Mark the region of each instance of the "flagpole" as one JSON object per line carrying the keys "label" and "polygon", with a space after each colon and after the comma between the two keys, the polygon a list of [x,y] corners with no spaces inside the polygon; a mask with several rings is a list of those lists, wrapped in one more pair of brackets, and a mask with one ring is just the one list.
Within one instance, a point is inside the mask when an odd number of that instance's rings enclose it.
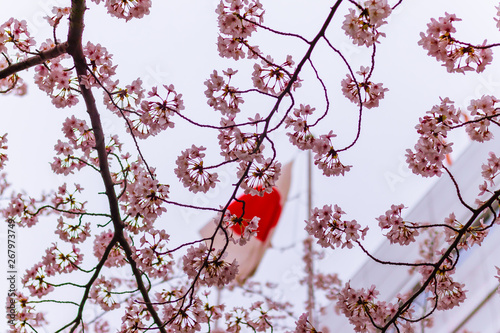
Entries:
{"label": "flagpole", "polygon": [[[308,309],[309,319],[310,323],[314,326],[314,319],[313,315],[314,305],[314,278],[313,271],[314,273],[313,256],[313,240],[312,236],[308,235],[304,243],[305,249],[306,261],[305,259],[306,266],[307,278],[308,296]],[[309,219],[312,209],[312,154],[311,150],[308,150],[307,167],[308,192],[307,201],[307,219]]]}

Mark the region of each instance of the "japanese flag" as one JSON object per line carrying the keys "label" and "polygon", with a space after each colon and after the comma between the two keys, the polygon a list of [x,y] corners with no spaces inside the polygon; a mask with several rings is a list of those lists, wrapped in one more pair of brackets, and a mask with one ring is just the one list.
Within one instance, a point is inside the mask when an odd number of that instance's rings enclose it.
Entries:
{"label": "japanese flag", "polygon": [[[239,270],[236,278],[238,282],[242,284],[248,278],[254,274],[266,250],[270,245],[271,238],[278,222],[289,191],[291,178],[292,161],[282,168],[280,177],[271,193],[266,193],[262,196],[245,194],[239,197],[237,201],[233,201],[228,207],[229,213],[240,217],[243,211],[243,205],[240,201],[244,201],[245,205],[243,219],[248,221],[255,217],[259,217],[258,227],[256,236],[250,238],[250,240],[244,245],[235,244],[230,240],[226,249],[227,257],[223,260],[232,262],[235,258],[239,265]],[[209,222],[200,230],[201,237],[208,238],[213,236],[216,226],[213,222]],[[218,233],[215,238],[213,248],[218,249],[222,249],[226,243],[226,237]],[[241,228],[234,225],[231,229],[235,238],[241,234]]]}

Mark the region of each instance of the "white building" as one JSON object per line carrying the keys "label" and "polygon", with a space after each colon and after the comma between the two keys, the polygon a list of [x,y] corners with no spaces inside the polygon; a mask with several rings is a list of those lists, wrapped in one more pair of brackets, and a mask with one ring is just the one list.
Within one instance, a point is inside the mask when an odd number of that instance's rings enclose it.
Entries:
{"label": "white building", "polygon": [[[434,333],[468,332],[500,333],[500,295],[496,293],[499,286],[498,280],[494,277],[496,273],[495,265],[500,267],[500,227],[495,225],[481,246],[474,246],[470,250],[460,252],[460,258],[453,280],[466,284],[467,298],[462,305],[447,311],[434,311],[434,326],[417,332]],[[454,187],[448,175],[443,175],[413,209],[404,216],[405,221],[439,223],[443,223],[445,217],[454,212],[458,221],[465,222],[471,214],[459,201]],[[408,269],[404,268],[383,266],[368,258],[364,265],[350,280],[353,288],[368,288],[374,283],[380,292],[379,300],[393,301],[397,293],[403,293],[415,287],[420,279],[420,273],[409,274]],[[455,176],[465,201],[472,205],[479,191],[477,186],[483,182],[480,173],[480,165],[486,161],[490,150],[498,155],[500,151],[499,142],[492,141],[482,144],[472,143],[452,166],[451,171]],[[387,240],[373,253],[378,259],[405,262],[411,262],[419,257],[419,247],[416,243],[408,246],[390,245]],[[353,332],[353,328],[345,317],[335,313],[333,305],[328,307],[326,314],[318,318],[320,328],[326,326],[330,332]]]}

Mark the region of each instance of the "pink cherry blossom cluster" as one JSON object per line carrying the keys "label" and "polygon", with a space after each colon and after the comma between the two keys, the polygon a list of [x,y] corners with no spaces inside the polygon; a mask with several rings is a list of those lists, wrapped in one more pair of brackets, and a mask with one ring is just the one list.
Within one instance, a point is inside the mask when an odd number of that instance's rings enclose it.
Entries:
{"label": "pink cherry blossom cluster", "polygon": [[329,247],[333,249],[340,247],[342,248],[346,247],[350,249],[353,247],[353,242],[363,239],[369,228],[361,229],[360,225],[355,220],[349,221],[343,220],[342,217],[345,213],[339,206],[335,205],[333,209],[331,205],[326,205],[321,209],[315,207],[311,213],[311,216],[306,225],[305,230],[312,236],[316,238],[318,244],[325,248]]}
{"label": "pink cherry blossom cluster", "polygon": [[[21,96],[26,94],[27,90],[27,86],[23,79],[16,74],[13,74],[3,79],[0,79],[0,93],[8,93],[13,92],[17,95]],[[0,70],[3,70],[9,66],[9,61],[4,58],[0,58]]]}
{"label": "pink cherry blossom cluster", "polygon": [[[340,290],[340,288],[343,284],[336,273],[330,274],[318,273],[314,273],[314,285],[317,289],[316,290],[325,292],[325,296],[328,300],[332,301],[337,299],[337,295]],[[316,259],[323,259],[324,257],[322,256]],[[304,279],[304,283],[306,282]]]}
{"label": "pink cherry blossom cluster", "polygon": [[258,145],[259,139],[259,134],[254,132],[244,133],[240,127],[235,124],[234,120],[235,116],[230,114],[227,118],[221,118],[221,128],[218,135],[219,144],[221,149],[221,155],[224,156],[226,161],[241,160],[249,162],[260,156],[265,147],[263,144]]}
{"label": "pink cherry blossom cluster", "polygon": [[[62,130],[69,142],[62,142],[60,139],[55,146],[56,154],[62,157],[56,156],[51,164],[52,169],[55,173],[67,175],[74,172],[75,169],[79,170],[87,164],[98,166],[98,161],[96,157],[92,157],[91,154],[95,145],[95,139],[93,131],[89,128],[84,120],[77,119],[74,115],[64,121]],[[81,152],[80,156],[74,156],[76,150]]]}
{"label": "pink cherry blossom cluster", "polygon": [[43,327],[43,325],[47,324],[47,320],[42,312],[37,312],[35,309],[34,303],[30,302],[29,298],[20,292],[16,292],[15,297],[16,304],[20,305],[16,308],[16,317],[14,321],[15,325],[11,329],[10,333],[26,332],[33,331],[33,327]]}
{"label": "pink cherry blossom cluster", "polygon": [[[173,85],[163,85],[167,93],[165,98],[162,98],[158,93],[157,87],[153,87],[148,93],[148,98],[152,98],[149,100],[143,100],[140,105],[140,108],[128,115],[129,119],[137,115],[138,117],[132,120],[132,133],[139,138],[144,139],[150,136],[154,136],[163,131],[174,127],[174,122],[170,119],[174,114],[184,110],[184,106],[182,98],[182,94],[178,94],[175,90]],[[137,92],[138,96],[142,94]]]}
{"label": "pink cherry blossom cluster", "polygon": [[[119,199],[123,210],[133,219],[139,216],[142,220],[142,226],[136,230],[146,230],[150,228],[153,223],[166,209],[164,205],[169,193],[169,186],[161,183],[154,177],[154,169],[150,167],[149,171],[139,162],[133,162],[130,167],[129,180],[120,183],[123,192]],[[136,229],[129,225],[128,228]]]}
{"label": "pink cherry blossom cluster", "polygon": [[[7,174],[5,173],[0,173],[0,197],[4,194],[6,190],[11,184],[7,182]],[[0,211],[1,213],[1,209]]]}
{"label": "pink cherry blossom cluster", "polygon": [[[95,236],[93,243],[93,250],[94,256],[98,259],[103,258],[104,253],[108,245],[110,244],[114,237],[114,232],[111,230],[107,230]],[[119,267],[123,266],[127,264],[125,257],[125,253],[123,249],[116,243],[112,248],[108,255],[104,266],[109,267]]]}
{"label": "pink cherry blossom cluster", "polygon": [[427,112],[427,115],[419,119],[420,123],[416,126],[417,132],[421,135],[414,148],[415,152],[408,148],[406,156],[409,166],[413,173],[421,175],[425,177],[438,176],[442,174],[443,163],[447,155],[452,152],[452,143],[446,143],[447,134],[451,127],[459,123],[461,111],[454,107],[454,102],[447,98],[441,99],[441,104],[433,106],[431,110]]}
{"label": "pink cherry blossom cluster", "polygon": [[315,108],[308,105],[300,104],[300,107],[293,110],[293,117],[288,115],[285,119],[285,124],[286,128],[293,127],[293,132],[287,134],[291,143],[296,146],[301,150],[312,149],[314,145],[315,140],[310,130],[310,126],[307,122],[308,116],[312,115],[315,110]]}
{"label": "pink cherry blossom cluster", "polygon": [[[139,327],[143,327],[149,324],[151,319],[151,315],[144,303],[142,299],[132,298],[127,299],[127,304],[124,315],[121,319],[121,327],[118,333],[131,333],[138,330]],[[154,304],[154,306],[157,311],[158,307]],[[104,333],[109,333],[112,331],[107,331]]]}
{"label": "pink cherry blossom cluster", "polygon": [[85,206],[86,202],[81,202],[77,200],[77,193],[80,194],[84,189],[78,184],[74,184],[75,189],[72,192],[67,189],[67,185],[65,182],[63,185],[59,186],[58,191],[52,194],[50,197],[51,202],[54,208],[55,208],[62,212],[62,216],[69,218],[73,218],[80,213],[84,213],[86,211]]}
{"label": "pink cherry blossom cluster", "polygon": [[7,54],[8,53],[7,44],[12,43],[14,49],[21,51],[21,54],[16,55],[19,58],[24,58],[24,53],[31,52],[31,48],[36,44],[34,38],[31,36],[27,27],[27,22],[24,20],[19,21],[18,19],[11,18],[1,25],[0,26],[0,52]]}
{"label": "pink cherry blossom cluster", "polygon": [[53,286],[46,281],[47,277],[51,275],[47,272],[47,268],[41,263],[37,263],[35,266],[27,270],[24,276],[21,281],[25,287],[29,290],[31,296],[35,296],[39,298],[46,295],[54,290]]}
{"label": "pink cherry blossom cluster", "polygon": [[415,241],[415,237],[419,235],[418,229],[413,228],[417,225],[412,222],[408,222],[404,221],[401,215],[402,210],[405,208],[401,203],[400,205],[392,205],[390,210],[386,210],[385,214],[375,219],[379,222],[379,225],[382,230],[386,229],[390,229],[388,233],[385,235],[389,240],[391,244],[396,243],[403,245],[407,245]]}
{"label": "pink cherry blossom cluster", "polygon": [[230,68],[222,72],[228,79],[226,84],[224,77],[218,75],[218,71],[214,70],[209,79],[204,83],[207,87],[205,94],[208,99],[207,104],[223,115],[234,115],[240,111],[239,105],[245,102],[241,97],[241,95],[236,88],[230,86],[230,82],[233,75],[234,75],[238,72]]}
{"label": "pink cherry blossom cluster", "polygon": [[382,83],[374,83],[369,80],[371,74],[370,72],[370,68],[361,66],[360,71],[356,72],[363,77],[363,81],[355,81],[351,75],[347,74],[345,79],[341,80],[341,88],[344,95],[347,98],[352,102],[358,105],[362,105],[367,108],[379,107],[379,103],[385,96],[385,94],[389,89],[383,87]]}
{"label": "pink cherry blossom cluster", "polygon": [[[500,173],[500,158],[498,158],[494,152],[490,152],[489,157],[486,164],[481,165],[482,171],[482,176],[485,180],[479,187],[480,192],[479,192],[478,196],[482,196],[486,193],[493,193],[492,189],[495,185],[495,179]],[[478,205],[482,205],[484,202],[477,197],[476,202]]]}
{"label": "pink cherry blossom cluster", "polygon": [[368,47],[372,45],[378,41],[379,37],[385,37],[384,33],[377,31],[381,26],[387,23],[386,18],[391,14],[392,10],[386,0],[368,0],[362,5],[357,5],[356,8],[361,11],[358,15],[354,9],[349,9],[349,14],[345,15],[345,19],[342,28],[347,36],[353,40],[353,43],[360,46],[365,45]]}
{"label": "pink cherry blossom cluster", "polygon": [[[236,215],[232,214],[226,210],[224,217],[222,221],[222,228],[225,230],[219,230],[220,234],[225,237],[227,235],[229,241],[231,241],[235,244],[244,245],[253,237],[257,234],[258,225],[260,218],[256,216],[249,219],[244,219]],[[212,220],[217,226],[220,221],[220,216],[217,217]]]}
{"label": "pink cherry blossom cluster", "polygon": [[[90,235],[90,223],[83,224],[81,220],[77,221],[79,222],[74,224],[67,223],[61,215],[58,219],[58,223],[57,228],[55,232],[61,240],[68,242],[77,244],[85,241]],[[76,215],[71,216],[76,218]]]}
{"label": "pink cherry blossom cluster", "polygon": [[177,176],[184,186],[194,193],[201,192],[206,193],[210,188],[214,188],[219,180],[218,179],[218,173],[211,173],[207,171],[203,164],[203,159],[206,154],[202,152],[206,150],[204,146],[199,147],[193,146],[183,151],[176,161],[177,166],[174,171]]}
{"label": "pink cherry blossom cluster", "polygon": [[[456,247],[458,249],[462,249],[467,250],[475,244],[480,245],[488,234],[489,229],[484,223],[484,219],[482,218],[476,222],[469,226],[464,234],[462,235],[460,240]],[[445,228],[444,233],[446,240],[446,242],[450,244],[454,243],[457,237],[458,233],[464,230],[465,226],[457,220],[455,214],[451,213],[444,221],[446,225],[448,225],[452,228]]]}
{"label": "pink cherry blossom cluster", "polygon": [[[254,87],[263,92],[273,95],[278,95],[286,89],[291,78],[291,74],[294,64],[294,62],[291,55],[288,55],[285,62],[280,65],[275,64],[273,59],[269,56],[261,60],[262,66],[257,63],[254,64],[254,70],[252,74],[252,79]],[[300,79],[298,79],[293,82],[291,89],[295,89],[301,86]]]}
{"label": "pink cherry blossom cluster", "polygon": [[[0,26],[0,53],[2,53],[2,57],[0,60],[0,70],[4,69],[11,65],[14,62],[20,61],[26,59],[26,53],[31,52],[35,42],[28,29],[26,21],[21,21],[11,18]],[[25,95],[27,88],[27,86],[17,73],[15,73],[5,78],[0,79],[0,93],[5,93],[13,91],[16,95]]]}
{"label": "pink cherry blossom cluster", "polygon": [[54,245],[46,250],[46,254],[39,263],[27,271],[22,280],[23,285],[27,287],[30,292],[31,296],[36,296],[40,298],[45,295],[54,290],[54,288],[47,280],[48,277],[55,276],[56,274],[69,273],[78,269],[78,265],[82,262],[83,256],[80,252],[80,250],[73,245],[71,251],[66,254],[59,249],[55,243]]}
{"label": "pink cherry blossom cluster", "polygon": [[46,16],[45,18],[49,24],[49,25],[53,27],[57,27],[59,24],[62,18],[66,16],[69,16],[71,9],[71,7],[58,7],[54,6],[52,9],[53,16]]}
{"label": "pink cherry blossom cluster", "polygon": [[[238,164],[237,175],[240,179],[244,177],[242,182],[240,186],[246,194],[257,195],[262,196],[266,193],[271,193],[273,188],[281,173],[281,163],[278,162],[270,158],[265,159],[259,156],[252,161],[249,168],[247,167],[250,162],[242,161]],[[248,172],[245,177],[243,176],[248,168]]]}
{"label": "pink cherry blossom cluster", "polygon": [[101,44],[95,44],[88,42],[83,48],[83,52],[88,62],[87,64],[87,68],[90,73],[86,75],[80,76],[80,83],[87,88],[103,86],[110,89],[115,86],[118,83],[110,79],[116,72],[117,65],[113,66],[112,59],[112,54],[109,53],[105,47],[101,46]]}
{"label": "pink cherry blossom cluster", "polygon": [[130,85],[126,85],[125,88],[120,88],[117,86],[119,82],[117,81],[110,87],[107,88],[111,91],[109,95],[107,94],[104,95],[104,101],[108,109],[113,111],[119,113],[118,109],[119,110],[131,112],[135,110],[135,108],[139,106],[144,96],[144,90],[142,87],[142,80],[138,78],[139,79],[134,80]]}
{"label": "pink cherry blossom cluster", "polygon": [[80,250],[73,243],[72,249],[69,253],[65,254],[58,248],[57,244],[53,244],[50,248],[46,249],[46,255],[42,259],[42,263],[45,267],[48,276],[64,273],[69,273],[78,269],[78,265],[83,261],[83,255]]}
{"label": "pink cherry blossom cluster", "polygon": [[[46,61],[45,64],[39,65],[35,67],[35,75],[34,80],[40,90],[44,91],[50,97],[52,102],[56,107],[61,108],[70,107],[76,105],[78,102],[77,94],[74,92],[79,90],[79,85],[77,77],[74,73],[73,69],[66,67],[60,62],[70,57],[66,54]],[[56,45],[52,40],[48,40],[40,46],[40,50],[47,50],[55,47]]]}
{"label": "pink cherry blossom cluster", "polygon": [[433,19],[427,25],[428,28],[426,33],[420,32],[421,40],[417,43],[428,51],[428,55],[434,57],[446,67],[448,72],[464,73],[467,71],[475,71],[479,73],[484,71],[486,65],[490,64],[492,60],[492,51],[487,45],[485,40],[481,46],[475,46],[457,41],[452,35],[456,30],[453,26],[454,21],[462,21],[453,14],[445,13],[445,17],[441,17],[437,20]]}
{"label": "pink cherry blossom cluster", "polygon": [[318,166],[319,169],[323,171],[323,175],[328,176],[333,176],[344,175],[345,173],[350,171],[351,166],[342,164],[339,157],[338,152],[334,148],[332,144],[331,139],[337,136],[331,131],[327,134],[322,135],[314,140],[314,144],[312,150],[316,153],[314,157],[314,164]]}
{"label": "pink cherry blossom cluster", "polygon": [[150,13],[150,8],[152,4],[151,0],[91,0],[97,4],[103,1],[110,15],[118,18],[125,19],[127,22],[133,18],[141,18]]}
{"label": "pink cherry blossom cluster", "polygon": [[5,166],[6,161],[7,163],[8,158],[7,154],[3,153],[2,150],[7,150],[8,146],[7,145],[8,138],[7,140],[7,134],[2,135],[4,136],[0,136],[0,170],[2,170]]}
{"label": "pink cherry blossom cluster", "polygon": [[292,332],[287,332],[290,333],[314,333],[318,332],[312,325],[308,319],[308,313],[303,313],[296,322],[295,321],[296,326],[295,330]]}
{"label": "pink cherry blossom cluster", "polygon": [[315,154],[314,159],[315,159],[314,163],[322,171],[325,176],[333,176],[344,175],[345,173],[350,171],[351,166],[342,164],[339,158],[338,153],[334,148],[331,141],[336,135],[331,131],[327,134],[322,135],[318,137],[314,137],[310,130],[311,126],[307,122],[307,117],[311,115],[315,109],[308,105],[301,104],[299,108],[295,108],[293,112],[293,116],[287,116],[285,119],[285,123],[286,127],[293,127],[294,132],[287,134],[291,143],[303,150],[311,149]]}
{"label": "pink cherry blossom cluster", "polygon": [[272,324],[273,320],[276,316],[270,314],[270,310],[274,308],[267,309],[263,307],[263,302],[257,301],[247,308],[240,306],[234,308],[230,311],[226,312],[225,317],[226,327],[223,332],[230,332],[234,333],[243,332],[244,328],[248,328],[253,332],[261,332],[274,331]]}
{"label": "pink cherry blossom cluster", "polygon": [[168,280],[172,273],[174,263],[172,255],[166,250],[166,244],[169,239],[169,235],[163,230],[152,229],[148,233],[143,235],[140,239],[140,247],[136,248],[133,257],[137,264],[138,268],[153,278],[160,278],[164,280]]}
{"label": "pink cherry blossom cluster", "polygon": [[241,58],[245,58],[245,53],[242,46],[248,47],[248,58],[255,58],[260,52],[257,46],[249,46],[247,40],[256,29],[255,23],[262,24],[264,11],[259,0],[221,0],[215,11],[218,16],[218,20],[219,30],[221,34],[218,38],[218,48],[220,56],[237,60]]}
{"label": "pink cherry blossom cluster", "polygon": [[[176,302],[175,307],[172,303],[172,297],[180,298],[186,292],[185,287],[177,290],[167,292],[167,291],[156,294],[157,303],[164,304],[161,309],[162,320],[166,325],[166,332],[180,332],[193,333],[201,331],[201,323],[208,323],[208,317],[202,301],[197,296],[193,297],[191,304],[187,307],[183,307],[182,302]],[[166,304],[165,302],[170,302]]]}
{"label": "pink cherry blossom cluster", "polygon": [[[466,297],[466,290],[464,289],[465,285],[454,281],[452,275],[455,271],[454,259],[448,257],[446,261],[441,266],[438,272],[435,276],[426,287],[426,291],[432,294],[428,299],[432,304],[436,304],[436,310],[447,310],[459,305],[461,303],[465,301]],[[419,271],[422,275],[422,281],[426,280],[434,268],[434,266],[425,265],[418,268]],[[445,250],[440,250],[437,255],[443,255]]]}
{"label": "pink cherry blossom cluster", "polygon": [[116,288],[121,284],[121,280],[117,278],[106,279],[104,276],[100,276],[95,282],[92,286],[92,288],[89,294],[89,298],[96,303],[105,311],[111,311],[120,307],[120,303],[112,296]]}
{"label": "pink cherry blossom cluster", "polygon": [[497,22],[496,26],[499,30],[500,28],[500,6],[494,8],[498,9],[497,10],[497,12],[496,16],[498,16],[493,19]]}
{"label": "pink cherry blossom cluster", "polygon": [[221,254],[221,250],[214,251],[212,248],[210,251],[205,243],[200,243],[197,248],[193,246],[188,249],[186,254],[183,258],[183,271],[192,279],[199,275],[199,281],[202,285],[223,287],[235,279],[238,272],[238,265],[235,259],[230,263],[224,260],[228,253]]}
{"label": "pink cherry blossom cluster", "polygon": [[495,185],[494,178],[500,174],[500,160],[496,155],[494,152],[490,152],[489,157],[487,163],[482,165],[482,171],[481,173],[484,179],[489,182],[490,186],[494,186]]}
{"label": "pink cherry blossom cluster", "polygon": [[12,195],[10,202],[5,205],[3,209],[0,210],[5,218],[14,220],[19,226],[23,226],[31,227],[39,221],[37,213],[37,202],[33,197],[26,198],[20,193],[16,195]]}
{"label": "pink cherry blossom cluster", "polygon": [[[376,300],[379,293],[373,284],[367,291],[363,288],[357,290],[351,287],[350,283],[346,283],[343,289],[340,290],[336,304],[336,309],[345,315],[354,327],[354,332],[375,332],[380,330],[398,309],[399,305]],[[415,332],[411,322],[414,311],[412,307],[406,310],[402,316],[408,320],[401,323],[401,319],[395,321],[401,332]]]}
{"label": "pink cherry blossom cluster", "polygon": [[488,141],[493,138],[493,134],[490,132],[489,127],[493,119],[499,115],[498,112],[499,108],[496,104],[500,101],[493,96],[488,95],[484,95],[479,99],[471,100],[470,104],[467,109],[469,110],[472,117],[471,121],[466,123],[466,131],[471,139],[480,142]]}

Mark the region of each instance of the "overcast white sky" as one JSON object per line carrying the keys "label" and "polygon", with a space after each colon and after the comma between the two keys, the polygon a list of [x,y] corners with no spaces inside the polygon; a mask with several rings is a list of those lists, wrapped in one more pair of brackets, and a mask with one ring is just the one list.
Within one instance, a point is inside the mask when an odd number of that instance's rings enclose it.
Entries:
{"label": "overcast white sky", "polygon": [[[357,146],[341,156],[343,163],[355,166],[344,178],[323,178],[318,170],[314,175],[314,206],[330,203],[339,204],[351,219],[357,219],[360,224],[375,226],[375,219],[392,205],[402,203],[409,206],[417,200],[433,182],[412,176],[404,163],[404,150],[413,146],[417,137],[414,129],[419,117],[446,95],[463,107],[468,99],[500,92],[500,76],[497,66],[491,66],[485,74],[451,75],[418,46],[419,32],[425,30],[430,18],[442,16],[446,10],[465,20],[456,24],[459,36],[473,43],[481,43],[486,37],[490,41],[499,41],[494,19],[496,1],[471,2],[462,0],[422,1],[405,1],[390,19],[390,24],[381,29],[388,35],[378,47],[377,67],[372,79],[390,89],[379,108],[365,110],[362,134]],[[103,7],[89,2],[84,39],[104,45],[113,55],[120,81],[125,84],[140,76],[146,85],[173,84],[184,97],[186,108],[185,113],[198,121],[214,123],[217,115],[206,104],[203,83],[214,69],[241,68],[241,73],[249,73],[254,62],[237,62],[219,59],[216,47],[217,29],[215,10],[217,1],[196,0],[170,1],[155,0],[149,17],[127,23],[107,16]],[[83,103],[71,109],[60,110],[53,107],[48,99],[32,82],[33,72],[21,74],[30,87],[26,97],[3,96],[0,105],[0,134],[9,132],[9,180],[15,188],[37,193],[55,188],[64,178],[50,174],[50,164],[63,119],[72,114],[85,118]],[[281,284],[286,291],[295,289],[300,276],[303,223],[306,213],[306,154],[295,151],[282,131],[275,136],[281,162],[296,158],[291,194],[294,203],[287,206],[273,242],[275,249],[268,250],[256,279],[270,279]],[[216,190],[204,195],[188,193],[178,182],[173,172],[177,153],[193,144],[217,147],[216,133],[201,131],[176,118],[176,129],[142,144],[148,162],[156,167],[163,182],[171,185],[172,198],[181,202],[206,205],[222,204],[231,191],[230,169],[222,170],[227,175]],[[331,114],[320,128],[326,133],[331,128],[338,134],[340,147],[350,142],[356,130],[357,108],[340,94],[340,81],[348,72],[339,57],[321,46],[312,56],[330,88],[332,105]],[[266,11],[264,23],[279,30],[299,33],[310,39],[317,32],[334,1],[262,0]],[[51,36],[51,31],[41,21],[52,4],[64,5],[70,1],[40,0],[0,1],[0,23],[12,16],[26,19],[38,43]],[[172,206],[161,221],[175,245],[192,239],[211,214],[192,213]],[[370,51],[353,46],[339,29],[348,6],[346,1],[341,7],[327,35],[344,53],[356,69],[369,63]],[[40,241],[39,232],[50,234],[42,225],[27,233],[19,231],[18,245],[20,267],[27,268],[40,258],[48,243]],[[265,33],[256,37],[263,51],[281,60],[289,53],[299,60],[305,48],[291,38],[277,38]],[[324,269],[348,279],[365,257],[340,251],[331,256]],[[309,72],[301,76],[306,80],[303,88],[295,95],[297,103],[307,103],[321,110],[324,105],[322,94]],[[122,132],[124,127],[116,117],[101,107],[104,129],[107,133]],[[374,249],[382,239],[374,229],[368,238],[369,248]],[[264,114],[267,106],[249,102],[244,105]],[[238,82],[240,88],[251,87],[251,78],[242,76]],[[79,182],[86,188],[100,190],[100,183],[89,184],[87,179]],[[218,151],[212,149],[213,161],[218,161]],[[461,138],[457,148],[463,147],[467,141]],[[289,246],[294,247],[286,252],[277,250]],[[5,250],[0,250],[3,268]],[[3,225],[0,229],[3,236],[6,230]]]}

